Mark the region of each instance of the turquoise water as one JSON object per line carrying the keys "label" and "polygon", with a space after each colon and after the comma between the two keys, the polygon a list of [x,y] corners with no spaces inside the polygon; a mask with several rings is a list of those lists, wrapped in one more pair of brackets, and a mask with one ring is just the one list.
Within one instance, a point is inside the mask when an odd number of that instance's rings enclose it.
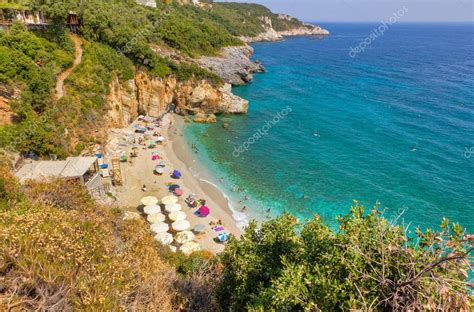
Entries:
{"label": "turquoise water", "polygon": [[[354,58],[349,56],[350,48],[356,47],[378,24],[334,24],[325,26],[332,31],[332,36],[322,39],[303,37],[289,39],[283,42],[254,44],[255,58],[263,62],[269,72],[256,75],[253,83],[234,88],[234,93],[250,101],[249,114],[240,116],[221,116],[217,125],[190,124],[185,131],[188,139],[200,146],[199,161],[212,171],[217,184],[232,196],[236,210],[246,205],[252,217],[265,217],[269,207],[273,215],[288,211],[304,219],[317,212],[329,223],[333,224],[337,215],[346,214],[355,198],[370,208],[378,201],[390,219],[403,212],[399,221],[425,227],[438,225],[443,216],[459,222],[470,231],[474,231],[474,31],[473,24],[395,24]],[[229,191],[234,184],[246,188],[242,193]],[[226,130],[220,126],[225,120],[231,125]],[[239,203],[245,193],[250,198]]]}

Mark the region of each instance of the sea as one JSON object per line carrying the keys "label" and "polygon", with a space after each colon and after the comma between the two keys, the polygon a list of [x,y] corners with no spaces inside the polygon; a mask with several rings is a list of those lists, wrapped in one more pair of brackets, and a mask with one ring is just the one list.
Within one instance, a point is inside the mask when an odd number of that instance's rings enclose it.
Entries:
{"label": "sea", "polygon": [[262,220],[288,212],[303,220],[318,214],[331,226],[337,227],[337,217],[348,213],[355,200],[369,209],[378,206],[389,221],[411,227],[437,228],[443,217],[460,224],[470,232],[474,232],[474,23],[419,24],[393,24],[379,36],[370,35],[381,25],[373,23],[339,23],[321,25],[332,33],[326,37],[290,37],[281,42],[252,44],[255,51],[253,58],[262,62],[267,72],[255,75],[252,83],[232,88],[235,94],[249,100],[249,112],[244,115],[220,115],[216,124],[187,124],[185,131],[186,140],[199,148],[196,157],[201,169],[195,169],[195,174],[219,187],[229,198],[237,221],[243,224],[250,219]]}

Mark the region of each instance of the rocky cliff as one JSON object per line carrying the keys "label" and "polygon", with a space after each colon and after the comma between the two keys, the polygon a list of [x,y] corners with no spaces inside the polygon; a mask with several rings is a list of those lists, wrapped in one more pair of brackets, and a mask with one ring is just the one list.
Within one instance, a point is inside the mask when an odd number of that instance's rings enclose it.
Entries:
{"label": "rocky cliff", "polygon": [[213,57],[205,56],[198,59],[197,61],[199,65],[215,73],[225,80],[228,83],[235,85],[239,85],[250,82],[253,78],[253,73],[258,72],[263,72],[264,68],[258,61],[254,62],[250,59],[253,53],[253,48],[246,44],[241,46],[236,46],[223,48],[218,56]]}
{"label": "rocky cliff", "polygon": [[[320,26],[309,24],[304,23],[300,26],[292,29],[286,30],[278,31],[273,27],[272,20],[267,17],[263,16],[259,19],[262,21],[262,25],[265,31],[254,37],[240,37],[241,40],[247,43],[265,41],[278,41],[283,40],[285,36],[301,36],[305,35],[309,36],[318,35],[316,36],[330,35],[329,31],[320,27]],[[294,19],[294,18],[288,15],[283,14],[279,14],[278,18],[290,21]]]}
{"label": "rocky cliff", "polygon": [[228,83],[220,87],[213,86],[206,81],[199,81],[191,80],[184,82],[178,82],[175,77],[171,76],[166,78],[153,78],[143,72],[138,72],[132,80],[122,83],[118,79],[114,79],[110,86],[110,93],[108,97],[108,104],[109,108],[108,119],[111,126],[118,127],[122,127],[127,125],[139,115],[144,114],[153,117],[159,117],[168,111],[171,107],[175,108],[176,113],[183,115],[189,114],[208,117],[212,114],[229,113],[247,113],[249,102],[231,93],[231,87]]}

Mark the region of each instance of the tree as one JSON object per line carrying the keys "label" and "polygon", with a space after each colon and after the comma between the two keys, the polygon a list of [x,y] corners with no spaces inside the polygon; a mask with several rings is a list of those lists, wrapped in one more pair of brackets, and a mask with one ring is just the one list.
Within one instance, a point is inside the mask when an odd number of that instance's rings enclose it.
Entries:
{"label": "tree", "polygon": [[264,223],[259,229],[254,222],[246,230],[240,240],[232,238],[221,257],[224,270],[218,294],[224,309],[236,310],[279,311],[336,311],[355,309],[374,311],[392,310],[397,311],[420,310],[469,311],[469,293],[466,281],[474,243],[474,236],[465,233],[459,225],[443,220],[439,231],[416,229],[413,236],[400,226],[392,224],[381,215],[381,211],[376,207],[368,213],[364,214],[364,207],[355,202],[349,215],[339,218],[339,229],[335,231],[317,216],[305,223],[299,223],[292,215],[285,215]]}

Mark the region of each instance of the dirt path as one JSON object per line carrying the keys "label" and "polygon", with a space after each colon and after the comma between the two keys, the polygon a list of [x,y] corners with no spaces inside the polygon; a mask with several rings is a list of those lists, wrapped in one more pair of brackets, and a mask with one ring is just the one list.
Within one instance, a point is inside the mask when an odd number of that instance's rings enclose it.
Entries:
{"label": "dirt path", "polygon": [[75,47],[75,58],[72,66],[60,74],[58,77],[55,89],[56,91],[56,99],[58,100],[64,97],[65,92],[64,87],[64,82],[70,75],[75,68],[81,63],[83,50],[82,49],[82,43],[80,38],[76,35],[72,35],[71,37],[74,43]]}

